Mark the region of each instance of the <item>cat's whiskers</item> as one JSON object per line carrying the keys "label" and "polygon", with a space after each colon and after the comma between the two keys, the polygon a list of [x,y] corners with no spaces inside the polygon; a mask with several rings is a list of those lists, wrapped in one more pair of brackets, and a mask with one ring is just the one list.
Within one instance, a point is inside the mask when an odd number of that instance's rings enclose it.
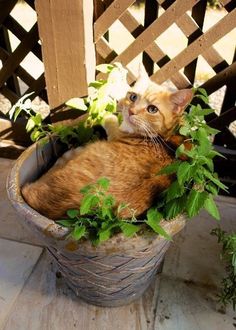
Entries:
{"label": "cat's whiskers", "polygon": [[160,144],[165,146],[170,150],[174,152],[176,151],[168,145],[161,135],[154,130],[150,125],[149,123],[143,120],[142,119],[143,124],[147,125],[146,126],[150,131],[152,136],[149,137],[153,139],[153,140],[157,140]]}
{"label": "cat's whiskers", "polygon": [[140,118],[136,117],[134,117],[134,121],[137,126],[138,130],[145,134],[145,140],[146,142],[147,138],[151,139],[152,142],[157,153],[160,151],[160,147],[163,155],[163,147],[161,143],[160,144],[157,135],[156,137],[156,132],[153,131],[152,127],[144,120]]}

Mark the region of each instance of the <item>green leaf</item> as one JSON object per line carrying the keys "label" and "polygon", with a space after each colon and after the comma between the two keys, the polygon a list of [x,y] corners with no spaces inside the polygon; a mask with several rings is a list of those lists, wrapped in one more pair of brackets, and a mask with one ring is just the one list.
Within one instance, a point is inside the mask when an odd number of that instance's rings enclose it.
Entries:
{"label": "green leaf", "polygon": [[31,118],[34,120],[35,125],[40,126],[42,122],[42,117],[40,113],[37,113],[36,115]]}
{"label": "green leaf", "polygon": [[221,184],[220,180],[215,177],[213,173],[212,175],[208,170],[204,168],[203,170],[203,174],[216,185],[223,190],[227,192],[228,192],[228,187],[222,183]]}
{"label": "green leaf", "polygon": [[103,200],[103,205],[110,208],[114,207],[115,204],[115,200],[113,196],[109,194],[109,195],[106,196]]}
{"label": "green leaf", "polygon": [[92,208],[99,202],[99,198],[97,196],[89,194],[90,195],[85,195],[81,202],[80,209],[80,214],[83,215],[88,214],[92,212]]}
{"label": "green leaf", "polygon": [[91,184],[84,186],[81,190],[80,188],[80,192],[83,194],[86,194],[91,191],[94,187],[92,184]]}
{"label": "green leaf", "polygon": [[168,174],[176,173],[178,168],[181,163],[181,162],[182,161],[178,160],[172,163],[173,164],[168,165],[160,170],[157,174],[157,175]]}
{"label": "green leaf", "polygon": [[72,227],[74,223],[74,221],[67,219],[63,219],[65,220],[59,220],[55,222],[63,226],[64,227]]}
{"label": "green leaf", "polygon": [[102,212],[102,216],[105,220],[106,217],[111,220],[114,218],[114,213],[113,215],[112,209],[106,206],[102,206],[101,208]]}
{"label": "green leaf", "polygon": [[202,109],[198,111],[200,112],[197,112],[197,115],[202,116],[206,116],[210,114],[215,112],[214,109],[208,108],[210,109]]}
{"label": "green leaf", "polygon": [[42,132],[40,131],[36,128],[35,128],[30,135],[30,137],[32,141],[36,141],[40,138],[46,135],[46,132]]}
{"label": "green leaf", "polygon": [[14,116],[13,121],[15,122],[20,113],[21,113],[22,109],[20,107],[16,107],[14,112]]}
{"label": "green leaf", "polygon": [[208,157],[212,159],[216,156],[226,159],[226,157],[220,153],[214,150],[211,150],[209,154],[208,153]]}
{"label": "green leaf", "polygon": [[172,219],[176,217],[178,215],[183,212],[186,206],[186,201],[187,197],[185,193],[184,195],[178,198],[171,200],[165,204],[164,211],[166,220],[167,219]]}
{"label": "green leaf", "polygon": [[124,221],[120,227],[123,233],[126,237],[131,237],[140,230],[141,227],[137,225],[125,222]]}
{"label": "green leaf", "polygon": [[67,214],[69,218],[73,219],[79,216],[79,210],[74,209],[70,209],[68,210],[67,210],[66,214]]}
{"label": "green leaf", "polygon": [[93,87],[97,89],[98,89],[104,85],[107,81],[105,80],[97,80],[99,81],[94,81],[89,84],[89,87]]}
{"label": "green leaf", "polygon": [[205,191],[201,192],[194,189],[192,189],[190,193],[186,202],[186,210],[189,217],[192,217],[198,214],[200,210],[204,205],[205,199],[206,199],[208,194]]}
{"label": "green leaf", "polygon": [[202,157],[203,162],[202,165],[206,164],[210,171],[213,172],[214,170],[214,164],[212,160],[212,159],[206,157]]}
{"label": "green leaf", "polygon": [[107,240],[111,237],[111,230],[105,230],[99,233],[99,241],[102,242],[103,242]]}
{"label": "green leaf", "polygon": [[103,177],[99,179],[98,178],[97,183],[102,189],[107,190],[108,190],[110,184],[110,180],[104,177]]}
{"label": "green leaf", "polygon": [[209,103],[209,99],[208,96],[205,96],[203,95],[198,94],[196,95],[195,96],[203,101],[204,101],[204,103],[208,104]]}
{"label": "green leaf", "polygon": [[35,126],[35,122],[34,122],[33,118],[29,118],[26,125],[26,131],[28,132],[32,130]]}
{"label": "green leaf", "polygon": [[70,236],[76,240],[80,240],[84,235],[85,237],[86,231],[86,227],[84,227],[86,226],[76,225],[74,229],[71,233]]}
{"label": "green leaf", "polygon": [[182,155],[186,155],[190,158],[194,158],[196,156],[195,149],[193,148],[190,150],[186,150],[184,144],[181,144],[176,150],[176,157],[181,157]]}
{"label": "green leaf", "polygon": [[188,135],[190,131],[189,127],[185,126],[181,126],[179,130],[179,133],[184,136],[187,136]]}
{"label": "green leaf", "polygon": [[82,110],[83,111],[87,111],[87,107],[84,102],[84,99],[80,98],[73,98],[69,100],[65,103],[65,104],[70,107],[76,109]]}
{"label": "green leaf", "polygon": [[206,129],[208,133],[208,134],[212,135],[216,135],[216,134],[220,133],[220,130],[218,130],[209,126],[208,125]]}
{"label": "green leaf", "polygon": [[180,186],[184,184],[185,182],[189,180],[191,172],[192,166],[191,164],[185,161],[183,163],[182,161],[178,168],[177,173],[177,179]]}
{"label": "green leaf", "polygon": [[159,224],[162,219],[163,219],[163,215],[153,207],[154,208],[150,208],[147,213],[147,220],[144,222],[150,227],[151,227],[154,232],[160,235],[165,237],[167,240],[171,240],[171,238],[166,232]]}
{"label": "green leaf", "polygon": [[85,127],[85,122],[80,122],[77,127],[74,127],[77,137],[79,145],[83,145],[90,141],[92,138],[94,131],[94,129],[90,127]]}
{"label": "green leaf", "polygon": [[211,216],[212,215],[215,219],[220,220],[220,215],[217,207],[213,199],[213,197],[210,193],[205,201],[204,206],[204,207],[208,212]]}
{"label": "green leaf", "polygon": [[128,204],[124,203],[120,203],[122,204],[119,204],[117,208],[117,213],[119,217],[120,212],[127,208],[128,206]]}
{"label": "green leaf", "polygon": [[203,155],[204,156],[208,155],[212,148],[212,146],[211,142],[210,142],[205,129],[200,127],[197,132],[197,136],[199,143],[200,144],[198,148],[197,148],[199,155]]}
{"label": "green leaf", "polygon": [[208,95],[205,89],[200,87],[198,87],[197,90],[198,92],[207,97],[208,97]]}
{"label": "green leaf", "polygon": [[99,240],[101,242],[108,240],[111,237],[112,233],[112,229],[115,227],[117,227],[117,224],[108,224],[107,226],[107,223],[102,223],[104,224],[103,229],[98,232]]}
{"label": "green leaf", "polygon": [[168,240],[172,240],[171,236],[154,220],[149,219],[144,222],[156,233],[164,237]]}
{"label": "green leaf", "polygon": [[150,208],[147,212],[147,219],[149,222],[159,224],[162,219],[163,219],[163,215],[154,207]]}
{"label": "green leaf", "polygon": [[111,71],[114,67],[113,65],[109,64],[101,64],[96,66],[96,70],[101,72],[103,73],[107,73],[111,72]]}
{"label": "green leaf", "polygon": [[185,190],[183,186],[180,186],[179,182],[178,181],[174,181],[169,187],[166,191],[166,202],[169,202],[171,200],[181,196],[184,194]]}
{"label": "green leaf", "polygon": [[206,185],[206,189],[215,196],[217,196],[219,191],[219,189],[215,184],[211,183],[210,183]]}

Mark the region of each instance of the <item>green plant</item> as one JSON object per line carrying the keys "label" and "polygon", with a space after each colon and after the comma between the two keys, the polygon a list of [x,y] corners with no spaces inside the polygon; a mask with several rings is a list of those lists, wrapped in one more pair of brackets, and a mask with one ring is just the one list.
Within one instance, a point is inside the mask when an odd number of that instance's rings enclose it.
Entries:
{"label": "green plant", "polygon": [[13,106],[9,112],[9,117],[15,121],[19,115],[27,117],[26,131],[30,134],[31,141],[37,141],[48,135],[55,134],[59,137],[61,141],[69,146],[71,145],[71,140],[75,145],[80,145],[85,143],[92,139],[96,139],[96,135],[94,135],[93,127],[96,125],[100,125],[104,117],[108,113],[112,113],[116,112],[117,100],[127,88],[126,76],[127,72],[119,63],[113,64],[115,65],[105,64],[97,66],[97,70],[103,73],[108,73],[108,79],[102,79],[89,83],[88,96],[83,98],[74,98],[67,101],[66,104],[73,109],[83,111],[87,113],[87,117],[85,120],[74,126],[66,126],[62,124],[53,125],[45,123],[40,113],[35,112],[30,99],[29,98],[33,93],[26,94]]}
{"label": "green plant", "polygon": [[161,227],[158,223],[162,218],[155,209],[150,209],[147,214],[147,220],[143,221],[139,221],[134,217],[134,212],[130,209],[130,214],[132,215],[131,219],[125,220],[120,218],[120,212],[129,206],[121,203],[117,208],[116,206],[116,202],[113,196],[108,192],[109,186],[109,180],[106,178],[100,178],[96,183],[85,186],[81,191],[83,198],[79,210],[73,209],[67,211],[67,219],[58,220],[57,223],[70,229],[69,237],[70,237],[78,241],[83,238],[89,239],[95,246],[107,240],[116,233],[121,232],[127,237],[131,237],[138,232],[144,229],[145,224],[155,232],[164,235],[167,239],[171,239],[166,232]]}
{"label": "green plant", "polygon": [[[215,218],[219,220],[220,216],[216,205],[213,198],[217,195],[220,189],[227,191],[227,187],[220,181],[217,175],[214,171],[213,157],[222,155],[215,151],[210,139],[211,136],[219,132],[208,126],[204,118],[207,115],[215,111],[208,108],[202,108],[200,104],[195,105],[191,105],[189,111],[184,114],[184,123],[179,127],[178,131],[184,138],[184,142],[176,149],[176,161],[171,164],[160,171],[157,175],[164,174],[176,174],[176,179],[167,190],[162,193],[160,201],[157,206],[160,213],[167,219],[171,219],[175,217],[180,213],[187,213],[188,217],[190,218],[198,214],[203,207]],[[199,98],[208,105],[208,97],[204,89],[200,88],[196,90],[195,98]],[[186,143],[188,143],[189,148],[186,148]]]}
{"label": "green plant", "polygon": [[227,262],[226,271],[226,275],[222,281],[222,289],[219,298],[221,303],[225,305],[231,303],[235,311],[236,304],[236,233],[227,233],[219,228],[217,228],[212,231],[212,235],[217,236],[218,242],[222,244],[222,258]]}

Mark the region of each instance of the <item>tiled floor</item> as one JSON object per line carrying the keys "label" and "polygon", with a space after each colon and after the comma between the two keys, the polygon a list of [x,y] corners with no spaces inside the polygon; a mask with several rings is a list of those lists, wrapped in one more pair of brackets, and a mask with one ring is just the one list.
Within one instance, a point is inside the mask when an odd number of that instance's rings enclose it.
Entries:
{"label": "tiled floor", "polygon": [[[217,301],[217,296],[219,284],[224,272],[224,266],[219,256],[220,250],[215,238],[208,233],[218,224],[205,213],[189,222],[186,227],[176,238],[174,243],[166,255],[163,273],[156,280],[142,298],[133,304],[118,308],[101,308],[89,305],[78,299],[68,287],[63,279],[57,278],[55,266],[45,251],[39,247],[40,243],[25,230],[8,202],[5,190],[5,182],[8,171],[12,164],[10,160],[0,159],[0,330],[63,330],[67,329],[92,330],[160,330],[226,330],[235,329],[236,315],[230,308],[224,311]],[[218,202],[221,213],[223,227],[230,230],[236,230],[236,205],[234,199],[220,198]]]}

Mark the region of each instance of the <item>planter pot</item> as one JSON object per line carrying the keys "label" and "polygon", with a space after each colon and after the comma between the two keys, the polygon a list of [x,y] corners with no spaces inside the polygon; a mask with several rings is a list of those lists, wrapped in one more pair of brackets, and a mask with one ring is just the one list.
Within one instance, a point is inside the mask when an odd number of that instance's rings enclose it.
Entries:
{"label": "planter pot", "polygon": [[[26,204],[21,195],[20,189],[23,184],[29,181],[33,181],[49,168],[63,151],[63,147],[59,142],[52,140],[45,144],[39,143],[34,144],[24,152],[16,162],[10,173],[7,183],[7,187],[9,198],[19,215],[19,220],[37,236],[55,259],[61,272],[68,284],[76,293],[79,297],[92,304],[103,306],[117,306],[129,303],[140,297],[150,284],[161,265],[164,255],[170,244],[170,242],[161,237],[154,234],[150,233],[132,238],[125,238],[122,234],[118,234],[98,247],[94,247],[87,241],[78,243],[72,240],[67,239],[68,229],[58,225],[53,221],[41,215]],[[172,236],[182,229],[185,223],[183,216],[170,222],[163,221],[163,226],[168,233]]]}

